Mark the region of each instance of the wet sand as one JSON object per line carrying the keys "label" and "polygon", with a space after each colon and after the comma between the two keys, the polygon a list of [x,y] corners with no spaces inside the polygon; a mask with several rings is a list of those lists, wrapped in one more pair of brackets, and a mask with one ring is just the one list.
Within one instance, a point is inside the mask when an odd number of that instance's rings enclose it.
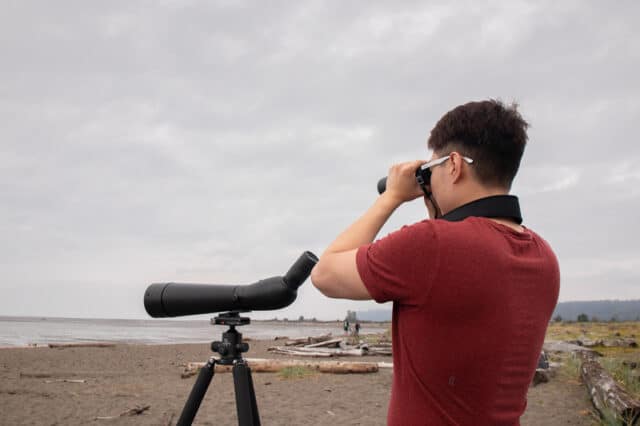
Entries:
{"label": "wet sand", "polygon": [[[0,349],[0,424],[15,425],[172,425],[176,423],[196,377],[181,379],[184,364],[193,361],[206,361],[212,354],[207,344],[150,346],[140,345],[118,345],[114,347],[53,349],[46,347]],[[265,425],[385,425],[392,375],[391,369],[382,369],[376,374],[319,374],[297,379],[283,378],[278,373],[252,373],[261,422]],[[527,411],[520,421],[524,425],[595,425],[585,387],[576,379],[556,378],[550,382],[530,388]],[[193,424],[208,425],[237,425],[234,389],[231,374],[216,374]],[[274,341],[251,341],[247,358],[289,358],[267,352],[267,347],[275,345]],[[133,407],[149,405],[149,409],[138,415],[118,417],[110,420],[96,420],[97,417],[117,416]],[[391,361],[391,357],[363,357],[352,360],[363,361]],[[85,383],[62,382],[61,379],[86,380]]]}

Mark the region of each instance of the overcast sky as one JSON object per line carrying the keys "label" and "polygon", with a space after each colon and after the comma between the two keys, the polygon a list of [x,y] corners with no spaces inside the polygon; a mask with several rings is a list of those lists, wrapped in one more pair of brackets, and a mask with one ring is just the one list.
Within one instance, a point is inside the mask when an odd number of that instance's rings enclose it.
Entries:
{"label": "overcast sky", "polygon": [[[377,197],[376,184],[393,162],[429,158],[425,142],[436,121],[447,111],[467,101],[494,98],[519,102],[522,115],[531,123],[530,138],[512,193],[520,196],[526,225],[550,241],[562,265],[560,301],[640,298],[640,143],[637,129],[640,122],[640,5],[635,1],[373,2],[297,1],[293,2],[189,1],[30,2],[4,0],[0,18],[0,315],[145,318],[142,297],[149,283],[166,281],[243,284],[283,273],[305,249],[320,255],[333,238],[369,207]],[[335,319],[352,310],[379,309],[375,303],[327,300],[307,281],[300,289],[297,302],[283,310],[252,314],[253,318],[277,317]],[[380,235],[427,217],[420,200],[399,208]]]}

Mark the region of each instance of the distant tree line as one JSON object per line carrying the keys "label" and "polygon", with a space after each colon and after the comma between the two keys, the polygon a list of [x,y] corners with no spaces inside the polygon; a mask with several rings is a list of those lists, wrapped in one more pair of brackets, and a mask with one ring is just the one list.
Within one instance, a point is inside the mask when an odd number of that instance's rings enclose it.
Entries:
{"label": "distant tree line", "polygon": [[[594,315],[590,317],[584,313],[579,313],[575,319],[569,318],[565,319],[560,315],[556,315],[553,319],[553,321],[558,322],[566,321],[569,322],[575,321],[578,322],[606,322],[604,321],[613,322],[617,322],[621,321],[617,315],[614,315],[608,319],[602,319],[598,316]],[[633,321],[640,321],[640,315],[633,319]]]}
{"label": "distant tree line", "polygon": [[573,302],[567,302],[559,303],[554,311],[553,317],[554,321],[566,321],[589,322],[608,321],[612,322],[625,321],[640,321],[640,300],[630,300],[626,301],[610,300],[603,301]]}

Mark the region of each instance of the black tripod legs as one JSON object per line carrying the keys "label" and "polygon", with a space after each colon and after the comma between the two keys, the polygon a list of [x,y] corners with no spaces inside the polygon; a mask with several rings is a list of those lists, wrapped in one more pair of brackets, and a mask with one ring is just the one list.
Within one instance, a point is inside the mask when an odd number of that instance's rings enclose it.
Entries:
{"label": "black tripod legs", "polygon": [[191,425],[194,419],[212,379],[214,375],[215,361],[212,357],[202,369],[201,369],[179,419],[176,426],[187,426]]}
{"label": "black tripod legs", "polygon": [[[232,367],[236,400],[238,422],[240,426],[260,426],[259,416],[252,378],[250,369],[243,359],[238,359]],[[191,425],[195,417],[214,375],[216,360],[212,357],[200,371],[179,419],[176,426],[187,426]]]}
{"label": "black tripod legs", "polygon": [[240,360],[234,364],[233,373],[236,401],[238,421],[239,425],[244,426],[260,426],[259,416],[252,378],[250,369],[244,360]]}

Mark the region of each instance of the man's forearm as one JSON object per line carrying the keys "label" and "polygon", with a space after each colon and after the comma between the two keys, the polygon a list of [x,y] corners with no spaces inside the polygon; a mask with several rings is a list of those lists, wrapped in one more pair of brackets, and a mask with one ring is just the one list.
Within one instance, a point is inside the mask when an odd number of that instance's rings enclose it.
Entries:
{"label": "man's forearm", "polygon": [[337,253],[355,249],[365,244],[372,242],[384,224],[395,210],[402,202],[384,193],[376,199],[375,203],[368,209],[366,213],[362,216],[336,238],[334,242],[330,244],[323,254]]}

